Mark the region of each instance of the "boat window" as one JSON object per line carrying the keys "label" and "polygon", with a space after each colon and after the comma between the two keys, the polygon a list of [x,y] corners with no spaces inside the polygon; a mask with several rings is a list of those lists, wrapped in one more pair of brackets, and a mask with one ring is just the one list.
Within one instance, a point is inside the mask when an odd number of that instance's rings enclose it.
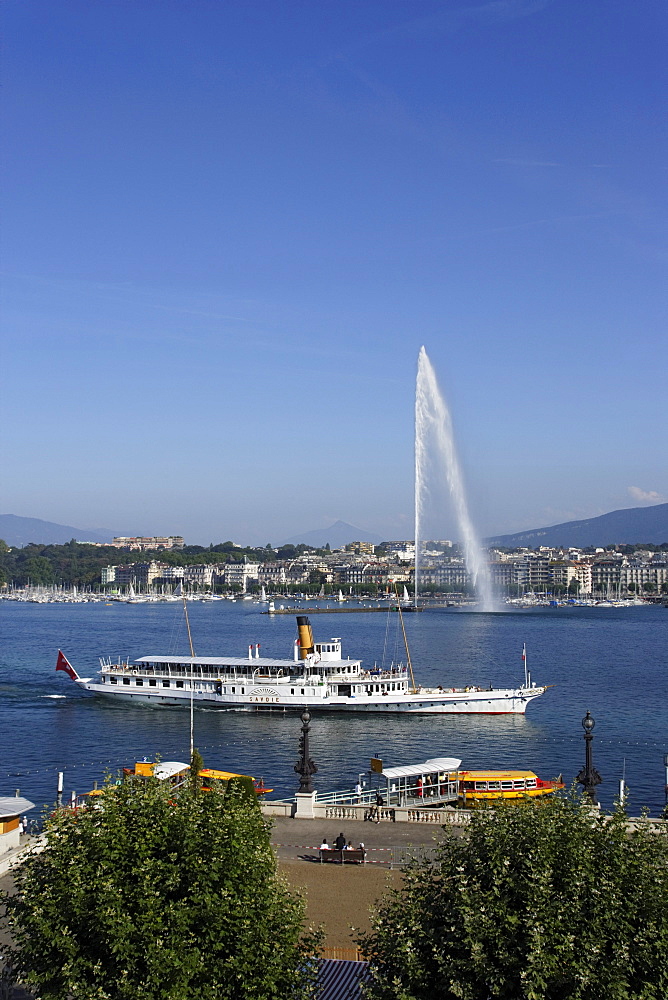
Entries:
{"label": "boat window", "polygon": [[487,790],[487,782],[483,781],[476,781],[475,784],[475,789],[478,790]]}
{"label": "boat window", "polygon": [[182,689],[184,686],[184,682],[179,680],[177,680],[176,683],[176,687]]}
{"label": "boat window", "polygon": [[526,784],[527,788],[533,788],[537,787],[537,782],[535,778],[531,779],[527,779]]}
{"label": "boat window", "polygon": [[109,679],[111,684],[117,684],[117,678],[113,677],[110,677]]}
{"label": "boat window", "polygon": [[304,695],[305,691],[305,689],[303,688],[301,688],[301,694]]}
{"label": "boat window", "polygon": [[154,679],[150,679],[149,682],[149,686],[154,687],[156,686],[156,680]]}
{"label": "boat window", "polygon": [[525,783],[524,779],[520,779],[518,780],[514,780],[513,785],[514,789],[524,789],[525,787]]}
{"label": "boat window", "polygon": [[465,781],[464,784],[464,789],[467,790],[473,790],[475,785],[475,782],[471,781]]}
{"label": "boat window", "polygon": [[141,679],[136,679],[135,682],[136,686],[143,686],[143,680]]}
{"label": "boat window", "polygon": [[232,686],[231,691],[233,694],[236,693],[236,689],[235,686]]}
{"label": "boat window", "polygon": [[123,684],[125,685],[129,685],[130,683],[130,679],[128,678],[123,678]]}
{"label": "boat window", "polygon": [[170,686],[170,681],[168,680],[163,680],[162,682],[162,686],[166,688],[169,688]]}
{"label": "boat window", "polygon": [[502,781],[501,785],[502,789],[512,789],[513,787],[513,782],[511,781]]}

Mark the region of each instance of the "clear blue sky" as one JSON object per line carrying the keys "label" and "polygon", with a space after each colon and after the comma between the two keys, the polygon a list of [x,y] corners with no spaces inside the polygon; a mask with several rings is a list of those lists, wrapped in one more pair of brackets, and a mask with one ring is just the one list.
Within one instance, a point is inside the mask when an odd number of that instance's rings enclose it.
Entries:
{"label": "clear blue sky", "polygon": [[[668,497],[665,295],[666,83],[668,10],[663,0],[208,0],[4,0],[3,231],[2,489],[0,511],[122,532],[181,533],[192,541],[276,542],[339,518],[389,538],[412,537],[413,397],[417,352],[424,342],[451,404],[475,519],[482,534],[533,527]],[[447,508],[433,533],[457,537]]]}

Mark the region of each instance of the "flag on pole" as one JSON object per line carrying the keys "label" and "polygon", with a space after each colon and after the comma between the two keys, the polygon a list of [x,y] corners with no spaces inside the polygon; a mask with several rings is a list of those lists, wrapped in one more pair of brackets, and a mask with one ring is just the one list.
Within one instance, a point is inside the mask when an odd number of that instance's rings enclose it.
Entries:
{"label": "flag on pole", "polygon": [[56,671],[61,670],[67,673],[72,680],[78,680],[78,675],[67,659],[64,655],[61,650],[58,650],[58,656],[56,668]]}

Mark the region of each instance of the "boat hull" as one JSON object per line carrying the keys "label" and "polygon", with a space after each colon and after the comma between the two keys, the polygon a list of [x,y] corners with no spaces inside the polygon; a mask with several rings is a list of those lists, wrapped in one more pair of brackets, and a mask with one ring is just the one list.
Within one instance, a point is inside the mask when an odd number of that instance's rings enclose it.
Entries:
{"label": "boat hull", "polygon": [[[537,688],[447,693],[419,692],[399,698],[326,697],[303,695],[288,699],[278,692],[247,696],[228,696],[194,691],[192,700],[195,707],[235,711],[303,711],[305,707],[319,711],[348,713],[415,714],[484,714],[489,715],[512,714],[525,714],[528,703],[545,692],[545,687]],[[187,689],[169,694],[111,690],[109,686],[89,681],[78,681],[80,686],[91,693],[117,702],[160,707],[189,707],[191,698]]]}

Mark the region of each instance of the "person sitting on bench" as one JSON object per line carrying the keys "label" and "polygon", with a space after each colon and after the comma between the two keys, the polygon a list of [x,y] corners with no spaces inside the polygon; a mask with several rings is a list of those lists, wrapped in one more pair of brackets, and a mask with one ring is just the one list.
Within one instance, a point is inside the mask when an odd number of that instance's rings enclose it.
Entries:
{"label": "person sitting on bench", "polygon": [[345,849],[346,845],[346,839],[342,831],[335,840],[334,843],[334,848],[337,850],[341,850]]}

